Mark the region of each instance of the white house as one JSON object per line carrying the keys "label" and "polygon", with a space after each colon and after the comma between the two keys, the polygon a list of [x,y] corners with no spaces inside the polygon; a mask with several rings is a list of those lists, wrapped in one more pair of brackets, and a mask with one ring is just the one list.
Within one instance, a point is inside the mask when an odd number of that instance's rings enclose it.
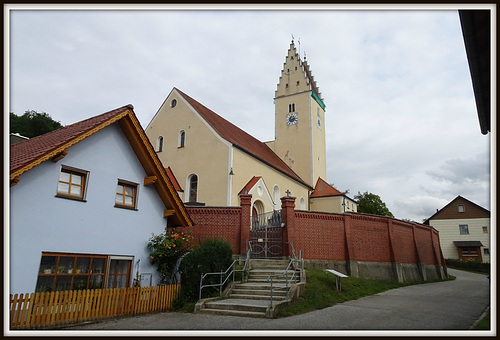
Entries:
{"label": "white house", "polygon": [[11,146],[10,151],[10,227],[8,231],[8,274],[11,294],[41,291],[115,287],[119,288],[131,286],[138,273],[142,286],[155,285],[160,281],[156,270],[148,261],[147,243],[152,234],[162,233],[167,226],[191,226],[192,222],[173,185],[133,112],[133,107],[128,105]]}
{"label": "white house", "polygon": [[429,218],[424,222],[439,231],[440,242],[444,258],[449,259],[476,260],[483,262],[490,262],[490,225],[490,212],[482,207],[458,195],[457,197]]}

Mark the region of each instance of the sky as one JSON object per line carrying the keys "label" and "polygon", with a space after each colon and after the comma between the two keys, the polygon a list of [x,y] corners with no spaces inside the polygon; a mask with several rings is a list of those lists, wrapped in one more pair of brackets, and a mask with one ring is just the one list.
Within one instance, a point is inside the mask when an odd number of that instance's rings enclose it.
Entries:
{"label": "sky", "polygon": [[9,73],[6,79],[6,111],[21,115],[28,110],[47,113],[55,120],[67,125],[131,103],[142,127],[146,127],[172,89],[176,87],[263,142],[274,139],[274,95],[292,36],[302,59],[306,58],[326,105],[327,181],[352,198],[359,193],[370,192],[379,196],[396,218],[422,222],[459,195],[489,210],[491,195],[490,161],[497,153],[489,147],[496,132],[481,135],[457,7],[407,7],[389,10],[381,6],[372,7],[323,5],[319,7],[250,7],[245,10],[183,7],[112,7],[70,7],[65,9],[37,5],[37,7],[10,8],[5,54]]}

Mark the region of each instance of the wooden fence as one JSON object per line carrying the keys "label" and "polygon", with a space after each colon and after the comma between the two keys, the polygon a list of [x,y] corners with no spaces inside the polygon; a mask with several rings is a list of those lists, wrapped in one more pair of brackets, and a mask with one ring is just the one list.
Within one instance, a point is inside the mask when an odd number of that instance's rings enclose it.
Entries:
{"label": "wooden fence", "polygon": [[56,328],[60,326],[120,316],[162,311],[172,309],[172,304],[180,289],[180,284],[149,287],[143,287],[116,289],[104,289],[73,291],[62,291],[42,293],[20,294],[10,295],[10,329],[41,329]]}

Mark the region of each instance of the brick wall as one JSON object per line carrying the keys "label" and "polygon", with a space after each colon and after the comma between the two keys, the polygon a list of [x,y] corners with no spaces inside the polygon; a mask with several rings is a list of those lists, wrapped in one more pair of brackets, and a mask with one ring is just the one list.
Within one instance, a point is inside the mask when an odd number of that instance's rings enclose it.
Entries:
{"label": "brick wall", "polygon": [[[348,214],[341,214],[295,211],[294,197],[282,197],[282,216],[285,223],[284,236],[284,243],[292,241],[295,251],[301,250],[306,260],[349,261],[391,263],[434,265],[443,265],[442,254],[439,242],[439,236],[437,231],[431,227],[419,224],[414,224],[390,218],[356,213]],[[182,229],[191,233],[196,241],[209,237],[226,239],[231,245],[235,254],[245,254],[249,237],[250,223],[251,195],[240,195],[241,207],[187,207],[187,210],[194,222],[195,226]]]}

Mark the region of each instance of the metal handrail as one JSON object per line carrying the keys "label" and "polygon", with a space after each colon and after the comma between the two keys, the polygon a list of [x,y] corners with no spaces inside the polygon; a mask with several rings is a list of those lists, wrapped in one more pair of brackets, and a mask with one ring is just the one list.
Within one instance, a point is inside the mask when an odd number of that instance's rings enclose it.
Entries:
{"label": "metal handrail", "polygon": [[[235,281],[234,277],[236,272],[242,272],[242,281],[244,281],[245,274],[249,261],[251,249],[251,244],[249,241],[249,248],[247,251],[244,267],[241,269],[234,269],[234,266],[238,260],[234,260],[232,264],[224,271],[219,272],[207,273],[201,275],[200,284],[199,296],[199,300],[201,300],[202,294],[202,290],[203,288],[220,286],[220,294],[222,294],[222,288],[231,276],[233,281]],[[220,279],[219,283],[213,284],[203,285],[203,280],[210,275],[219,275]],[[223,277],[227,274],[227,275],[223,281]]]}
{"label": "metal handrail", "polygon": [[[281,274],[277,274],[269,275],[267,279],[268,282],[270,282],[270,306],[272,306],[273,302],[273,294],[274,290],[273,283],[273,278],[283,276],[285,279],[285,285],[284,289],[286,290],[286,295],[288,298],[288,294],[291,286],[291,282],[295,279],[296,275],[296,270],[294,263],[298,260],[296,256],[294,255],[293,254],[287,267],[283,273]],[[288,271],[290,270],[290,266],[294,268],[293,273],[290,279],[288,279]],[[303,268],[302,266],[302,270],[300,270],[301,276],[302,274]],[[293,246],[292,244],[292,248],[293,250]]]}

